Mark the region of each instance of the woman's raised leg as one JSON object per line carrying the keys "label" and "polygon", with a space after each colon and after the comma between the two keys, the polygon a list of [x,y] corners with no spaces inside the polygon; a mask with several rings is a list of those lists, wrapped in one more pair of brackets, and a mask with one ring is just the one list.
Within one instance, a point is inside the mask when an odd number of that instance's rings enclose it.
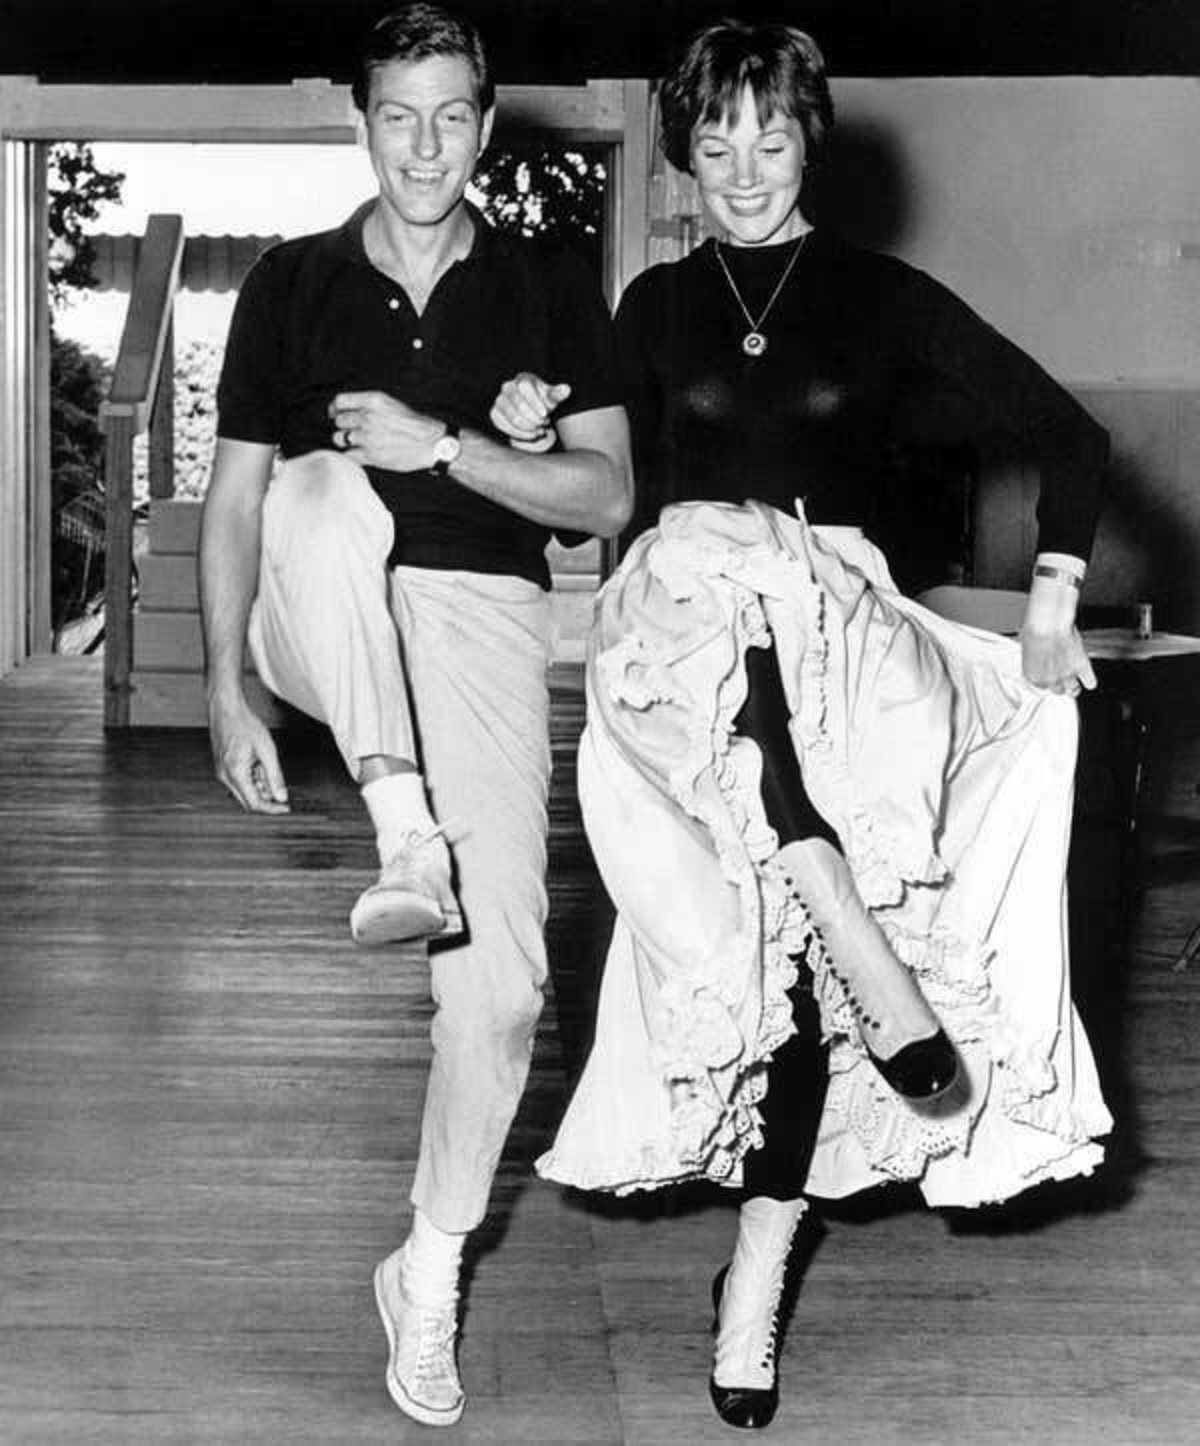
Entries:
{"label": "woman's raised leg", "polygon": [[942,1100],[957,1077],[957,1056],[910,971],[898,958],[862,900],[835,835],[808,797],[790,734],[790,718],[774,648],[750,648],[745,655],[748,697],[734,722],[738,732],[756,742],[763,757],[762,792],[765,813],[782,844],[774,863],[807,910],[821,935],[835,975],[848,996],[869,1055],[893,1090],[913,1101]]}

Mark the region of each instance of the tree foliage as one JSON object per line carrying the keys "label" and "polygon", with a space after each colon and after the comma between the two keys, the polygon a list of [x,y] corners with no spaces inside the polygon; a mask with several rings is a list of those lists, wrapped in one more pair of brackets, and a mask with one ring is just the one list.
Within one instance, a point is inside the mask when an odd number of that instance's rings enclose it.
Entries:
{"label": "tree foliage", "polygon": [[604,240],[606,166],[599,148],[567,148],[548,139],[506,143],[485,155],[473,183],[483,197],[483,211],[499,228],[526,236],[538,236],[554,242],[568,243],[595,261],[598,276]]}
{"label": "tree foliage", "polygon": [[96,221],[103,203],[119,201],[125,177],[121,172],[101,170],[96,163],[92,147],[85,143],[68,142],[52,145],[48,158],[48,188],[49,276],[52,306],[58,308],[69,302],[72,291],[94,287],[94,249],[85,229],[89,223]]}
{"label": "tree foliage", "polygon": [[[99,425],[99,408],[108,386],[108,369],[102,359],[73,341],[57,336],[52,325],[50,341],[51,505],[53,517],[51,607],[55,634],[85,612],[103,580],[103,515],[98,500],[103,467],[104,441]],[[94,287],[94,252],[84,227],[97,218],[102,203],[119,200],[124,175],[99,168],[89,144],[60,142],[50,148],[47,170],[49,291],[53,310],[67,305],[74,293]]]}
{"label": "tree foliage", "polygon": [[85,610],[89,600],[103,583],[103,514],[98,487],[105,445],[99,425],[99,409],[108,382],[101,359],[68,338],[52,338],[50,399],[52,544],[52,624],[56,632]]}

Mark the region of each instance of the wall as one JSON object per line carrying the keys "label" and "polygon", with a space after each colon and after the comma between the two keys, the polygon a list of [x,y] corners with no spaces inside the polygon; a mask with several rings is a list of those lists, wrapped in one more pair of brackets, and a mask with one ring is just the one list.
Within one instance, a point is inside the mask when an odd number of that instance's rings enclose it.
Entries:
{"label": "wall", "polygon": [[[893,250],[940,276],[1074,388],[1113,431],[1118,462],[1087,588],[1092,601],[1152,596],[1163,623],[1200,632],[1200,567],[1200,172],[1195,155],[1200,126],[1200,83],[1189,78],[849,79],[834,83],[840,118],[817,212],[858,239]],[[989,525],[982,531],[980,581],[1021,582],[1032,545],[1033,478],[1008,471],[980,497]],[[0,501],[6,523],[0,579],[0,673],[21,653],[19,610],[17,486],[20,427],[8,412],[0,468]],[[11,291],[0,295],[5,351],[0,357],[0,395],[16,396],[20,326]],[[325,100],[325,86],[301,85],[270,102],[276,125],[298,107],[302,119]],[[10,225],[2,242],[11,261],[15,238]],[[191,114],[174,117],[184,128],[200,124]],[[158,124],[167,125],[165,106],[154,106]],[[200,97],[211,124],[214,100]]]}
{"label": "wall", "polygon": [[[894,251],[942,278],[1075,391],[1114,435],[1115,466],[1086,596],[1096,603],[1150,596],[1168,625],[1200,632],[1200,488],[1200,162],[1200,82],[1184,78],[1008,78],[835,81],[838,123],[831,155],[812,197],[814,212],[859,240]],[[981,500],[980,581],[1004,585],[1021,582],[1033,543],[1032,509],[1037,481],[1017,470],[993,479]]]}

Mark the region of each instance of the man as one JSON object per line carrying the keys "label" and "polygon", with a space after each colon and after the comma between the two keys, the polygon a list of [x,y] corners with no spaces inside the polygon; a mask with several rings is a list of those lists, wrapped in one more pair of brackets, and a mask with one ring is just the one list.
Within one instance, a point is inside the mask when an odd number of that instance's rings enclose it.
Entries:
{"label": "man", "polygon": [[[443,935],[431,958],[434,1056],[427,1092],[409,1238],[376,1269],[376,1295],[390,1344],[387,1387],[401,1409],[426,1424],[452,1424],[464,1408],[454,1355],[459,1264],[465,1235],[481,1221],[499,1155],[526,1079],[546,968],[544,951],[549,609],[544,548],[552,530],[613,535],[626,524],[632,500],[627,430],[611,362],[608,314],[593,282],[570,260],[492,231],[463,195],[492,129],[494,88],[474,28],[434,5],[415,4],[386,16],[369,35],[353,90],[379,193],[338,230],[280,244],[246,278],[232,325],[219,392],[219,439],[199,551],[212,739],[218,776],[247,810],[283,813],[289,799],[272,738],[247,705],[240,671],[247,640],[260,675],[276,693],[329,724],[375,824],[382,872],[353,907],[350,928],[362,944]],[[516,444],[499,436],[488,416],[502,394],[538,423]]]}

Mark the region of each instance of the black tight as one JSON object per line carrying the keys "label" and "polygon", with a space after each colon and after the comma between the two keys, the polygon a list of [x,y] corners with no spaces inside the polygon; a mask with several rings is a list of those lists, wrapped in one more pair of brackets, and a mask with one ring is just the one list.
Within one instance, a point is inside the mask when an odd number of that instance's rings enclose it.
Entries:
{"label": "black tight", "polygon": [[797,1031],[775,1053],[767,1068],[767,1094],[760,1106],[764,1144],[744,1157],[743,1187],[746,1197],[765,1196],[780,1200],[793,1200],[803,1194],[814,1150],[828,1083],[828,1045],[822,1042],[819,1013],[803,960],[799,961],[801,978],[789,993]]}
{"label": "black tight", "polygon": [[[799,959],[799,980],[789,993],[797,1031],[775,1053],[767,1068],[768,1094],[760,1107],[765,1145],[746,1156],[743,1180],[745,1195],[790,1200],[802,1195],[816,1141],[828,1080],[828,1045],[822,1042],[818,1008],[812,994],[811,974],[804,959]],[[782,846],[797,839],[821,837],[840,849],[836,835],[812,803],[805,789],[788,727],[789,715],[774,647],[747,649],[745,660],[749,690],[746,702],[735,720],[735,731],[757,743],[763,760],[761,792],[767,818]]]}
{"label": "black tight", "polygon": [[812,803],[803,782],[789,728],[790,717],[774,647],[746,649],[745,662],[748,687],[747,700],[733,722],[736,732],[755,741],[762,755],[762,797],[767,820],[779,837],[780,848],[797,839],[822,837],[841,851],[836,835]]}

